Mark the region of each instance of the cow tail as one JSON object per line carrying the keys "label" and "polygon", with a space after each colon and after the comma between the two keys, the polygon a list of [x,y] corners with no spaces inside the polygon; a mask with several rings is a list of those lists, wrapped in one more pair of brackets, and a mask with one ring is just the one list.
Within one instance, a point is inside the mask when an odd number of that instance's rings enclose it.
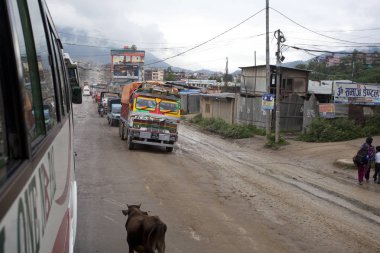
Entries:
{"label": "cow tail", "polygon": [[164,253],[165,251],[165,235],[167,228],[166,224],[159,222],[160,223],[156,223],[149,233],[148,236],[148,241],[149,245],[155,246],[155,248],[157,248],[159,253]]}

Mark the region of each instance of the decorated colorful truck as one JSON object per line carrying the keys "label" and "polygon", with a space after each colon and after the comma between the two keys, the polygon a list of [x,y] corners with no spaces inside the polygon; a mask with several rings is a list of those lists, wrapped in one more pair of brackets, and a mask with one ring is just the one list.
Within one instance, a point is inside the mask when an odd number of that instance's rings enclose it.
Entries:
{"label": "decorated colorful truck", "polygon": [[165,147],[168,152],[172,151],[175,143],[178,139],[178,125],[180,121],[180,97],[177,89],[172,86],[159,82],[135,82],[123,87],[121,102],[122,106],[119,128],[119,134],[122,140],[127,140],[129,150],[134,148],[136,144],[140,144]]}

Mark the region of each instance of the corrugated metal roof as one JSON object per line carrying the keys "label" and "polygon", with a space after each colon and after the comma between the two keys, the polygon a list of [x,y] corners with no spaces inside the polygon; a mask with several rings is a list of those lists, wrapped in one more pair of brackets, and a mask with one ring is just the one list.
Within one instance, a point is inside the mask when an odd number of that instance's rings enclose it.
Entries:
{"label": "corrugated metal roof", "polygon": [[235,98],[235,93],[216,93],[212,94],[200,94],[205,97],[218,98]]}
{"label": "corrugated metal roof", "polygon": [[[280,66],[280,68],[285,69],[294,70],[308,72],[312,72],[309,70],[301,69],[297,68],[293,68],[289,67]],[[253,68],[259,68],[266,67],[266,65],[256,65],[258,66],[253,66],[239,67],[240,69]],[[276,68],[276,65],[270,65],[270,68]]]}

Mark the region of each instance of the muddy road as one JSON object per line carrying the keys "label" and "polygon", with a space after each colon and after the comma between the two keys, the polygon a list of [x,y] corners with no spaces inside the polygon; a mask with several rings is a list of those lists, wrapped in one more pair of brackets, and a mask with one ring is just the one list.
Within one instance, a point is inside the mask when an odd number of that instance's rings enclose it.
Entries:
{"label": "muddy road", "polygon": [[96,105],[88,98],[84,98],[84,104],[74,106],[75,128],[76,173],[78,185],[78,225],[75,251],[80,252],[127,252],[125,224],[126,219],[121,210],[126,208],[125,204],[142,204],[142,209],[159,216],[168,226],[166,237],[166,252],[172,253],[229,252],[249,253],[262,252],[380,252],[380,185],[370,182],[361,186],[357,185],[354,170],[341,169],[333,166],[333,160],[356,149],[362,140],[350,142],[329,144],[312,144],[293,142],[283,150],[271,151],[263,148],[264,140],[258,137],[237,141],[225,140],[211,134],[202,132],[193,126],[181,125],[179,142],[172,154],[157,148],[140,147],[130,152],[125,141],[120,140],[117,127],[110,127],[104,118],[99,118]]}

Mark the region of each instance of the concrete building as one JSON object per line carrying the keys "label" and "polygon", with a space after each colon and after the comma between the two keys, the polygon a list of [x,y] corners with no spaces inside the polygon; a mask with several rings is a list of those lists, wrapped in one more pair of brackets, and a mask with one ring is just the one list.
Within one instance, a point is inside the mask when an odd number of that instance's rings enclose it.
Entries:
{"label": "concrete building", "polygon": [[336,66],[340,64],[341,60],[341,56],[337,55],[328,55],[330,56],[326,56],[326,66],[329,67]]}
{"label": "concrete building", "polygon": [[144,80],[147,81],[163,81],[164,79],[164,75],[165,71],[160,69],[145,69],[144,72]]}

